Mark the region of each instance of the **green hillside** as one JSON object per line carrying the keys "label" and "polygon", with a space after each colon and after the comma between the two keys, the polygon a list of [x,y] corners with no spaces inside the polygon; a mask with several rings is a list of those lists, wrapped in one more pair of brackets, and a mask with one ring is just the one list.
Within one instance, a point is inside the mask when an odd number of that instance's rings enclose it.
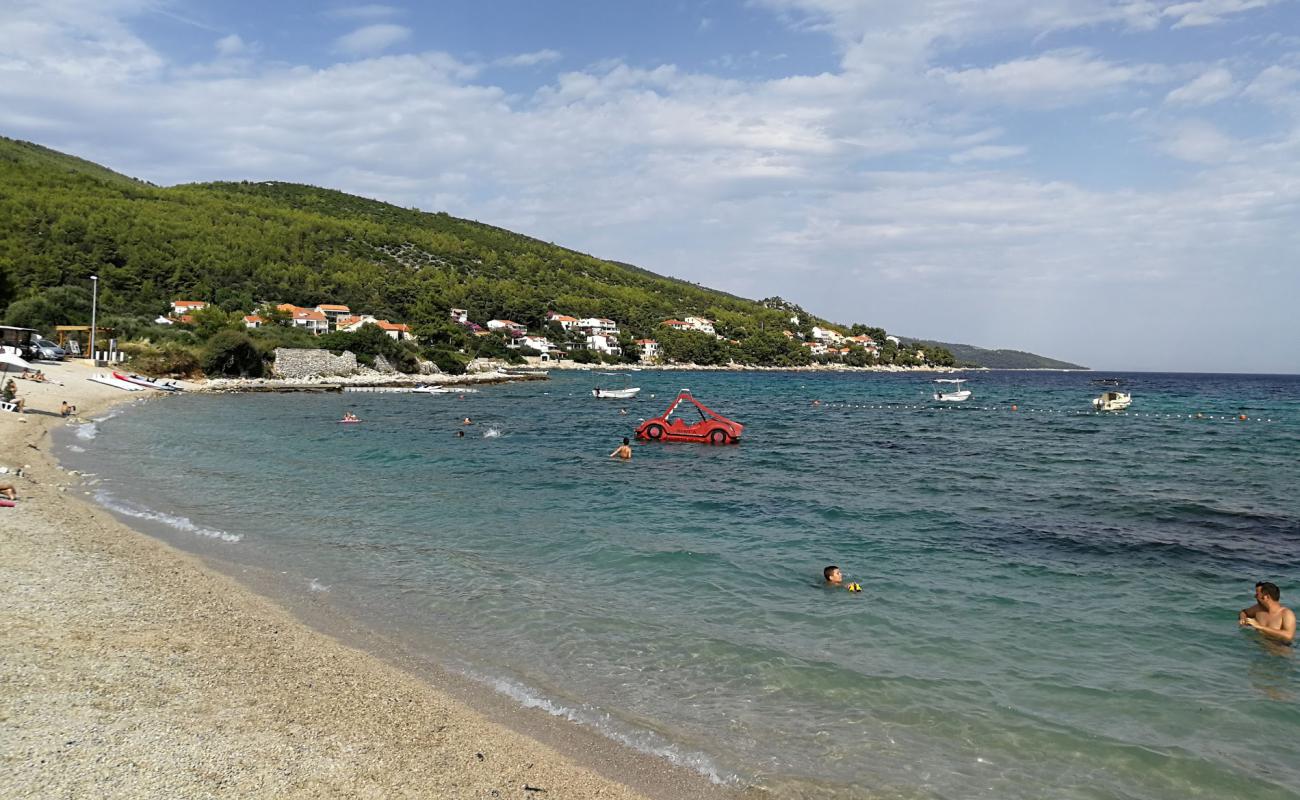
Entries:
{"label": "green hillside", "polygon": [[994,369],[1046,369],[1087,370],[1087,367],[1022,351],[1007,349],[986,349],[970,345],[928,341],[908,338],[904,338],[905,342],[917,344],[924,347],[937,345],[950,351],[958,363]]}
{"label": "green hillside", "polygon": [[[463,356],[500,354],[500,342],[471,337],[448,321],[448,307],[465,308],[476,322],[505,317],[543,331],[546,311],[615,319],[620,325],[629,358],[635,357],[634,338],[656,337],[670,359],[700,363],[805,364],[815,359],[802,344],[813,326],[829,324],[778,298],[757,302],[581,253],[478,222],[412,210],[327,189],[276,182],[230,182],[159,187],[37,145],[0,137],[0,306],[8,323],[47,328],[59,323],[88,323],[90,275],[99,275],[99,314],[124,337],[167,338],[151,321],[177,299],[205,301],[230,314],[251,312],[267,300],[305,306],[334,303],[411,325],[424,346]],[[660,325],[665,319],[691,315],[712,318],[722,339],[694,332],[673,333]],[[216,311],[189,337],[172,337],[198,348],[219,328],[240,329],[239,321]],[[844,359],[850,363],[916,363],[912,353],[887,346],[876,360],[855,352]],[[253,336],[263,353],[272,343],[306,345],[292,336],[257,332]],[[936,364],[952,360],[941,349],[926,350]],[[857,325],[857,332],[868,329],[883,344],[883,330]],[[781,331],[794,328],[793,340]]]}

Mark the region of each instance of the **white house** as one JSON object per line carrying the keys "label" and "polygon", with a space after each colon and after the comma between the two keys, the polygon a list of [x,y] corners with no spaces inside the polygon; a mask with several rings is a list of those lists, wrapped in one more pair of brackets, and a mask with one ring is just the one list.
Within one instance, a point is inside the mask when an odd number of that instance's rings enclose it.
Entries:
{"label": "white house", "polygon": [[690,323],[680,320],[670,319],[664,321],[661,325],[677,330],[683,331],[692,329]]}
{"label": "white house", "polygon": [[545,337],[537,336],[525,335],[511,342],[508,346],[515,349],[523,347],[529,348],[535,350],[544,355],[549,354],[556,346]]}
{"label": "white house", "polygon": [[462,325],[466,325],[469,323],[468,316],[468,312],[466,309],[452,308],[449,311],[451,319],[455,322]]}
{"label": "white house", "polygon": [[586,339],[587,347],[592,350],[598,352],[613,355],[621,354],[622,351],[615,337],[602,333],[595,333],[587,335]]}
{"label": "white house", "polygon": [[565,331],[573,330],[577,325],[579,321],[576,317],[570,316],[551,311],[546,314],[546,321],[549,323],[558,323]]}
{"label": "white house", "polygon": [[636,343],[640,351],[640,361],[647,363],[657,360],[662,355],[662,351],[658,341],[651,339],[638,339]]}
{"label": "white house", "polygon": [[712,335],[716,335],[713,321],[706,318],[689,316],[683,320],[691,329],[703,332]]}
{"label": "white house", "polygon": [[818,326],[814,326],[811,331],[812,338],[820,342],[836,344],[845,341],[845,336],[836,331]]}
{"label": "white house", "polygon": [[893,335],[889,335],[885,337],[887,342],[891,342],[896,346],[901,346],[901,342],[899,338]]}
{"label": "white house", "polygon": [[808,349],[811,355],[818,356],[827,354],[828,350],[827,346],[823,342],[814,341],[812,342],[804,342],[803,346]]}
{"label": "white house", "polygon": [[597,333],[614,334],[618,332],[617,324],[612,320],[601,318],[585,318],[578,320],[577,325],[579,329],[591,334]]}
{"label": "white house", "polygon": [[209,305],[207,302],[199,301],[177,300],[172,302],[173,313],[178,316],[189,314],[195,311],[205,308]]}
{"label": "white house", "polygon": [[398,341],[406,340],[411,338],[411,334],[409,326],[403,323],[393,323],[386,320],[376,320],[375,324],[390,337]]}
{"label": "white house", "polygon": [[355,332],[361,328],[364,324],[375,324],[379,321],[372,315],[364,314],[344,317],[338,320],[336,330],[348,333]]}
{"label": "white house", "polygon": [[301,327],[318,336],[329,331],[329,321],[325,314],[315,309],[296,308],[292,314],[292,324],[296,327]]}
{"label": "white house", "polygon": [[521,335],[527,332],[526,326],[510,320],[495,319],[487,321],[487,327],[489,331],[503,331]]}
{"label": "white house", "polygon": [[265,323],[265,320],[261,317],[257,315],[244,315],[243,321],[247,329],[254,329],[262,327]]}
{"label": "white house", "polygon": [[320,304],[314,308],[325,315],[329,324],[331,329],[336,328],[338,320],[351,315],[351,312],[348,306],[336,304]]}

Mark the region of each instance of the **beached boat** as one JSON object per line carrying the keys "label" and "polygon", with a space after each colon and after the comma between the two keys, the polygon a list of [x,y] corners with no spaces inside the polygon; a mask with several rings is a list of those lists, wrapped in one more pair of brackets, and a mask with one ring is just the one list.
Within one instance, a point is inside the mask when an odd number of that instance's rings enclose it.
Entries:
{"label": "beached boat", "polygon": [[592,395],[597,398],[602,399],[618,399],[623,400],[635,398],[641,390],[640,387],[627,387],[627,377],[625,374],[613,373],[598,373],[602,376],[612,378],[622,378],[623,387],[617,388],[604,388],[599,386],[592,388]]}
{"label": "beached boat", "polygon": [[[744,426],[713,411],[694,398],[689,390],[683,389],[664,413],[658,417],[647,420],[638,427],[635,433],[636,438],[640,440],[705,443],[722,445],[737,443],[740,439]],[[672,417],[683,403],[691,404],[699,412],[700,420],[689,424],[680,417]]]}
{"label": "beached boat", "polygon": [[1130,393],[1115,391],[1108,391],[1103,393],[1098,397],[1093,399],[1092,403],[1094,408],[1099,411],[1119,411],[1127,409],[1132,404],[1132,398]]}
{"label": "beached boat", "polygon": [[87,380],[127,391],[142,391],[144,387],[124,380],[120,380],[110,373],[98,372],[87,377]]}
{"label": "beached boat", "polygon": [[934,379],[935,384],[951,384],[956,385],[949,391],[947,386],[937,386],[933,396],[934,400],[940,402],[964,402],[972,397],[972,392],[962,386],[967,379]]}
{"label": "beached boat", "polygon": [[114,371],[112,374],[114,378],[146,388],[150,388],[170,392],[179,392],[183,390],[173,381],[161,381],[156,379],[148,378],[135,374],[125,374]]}

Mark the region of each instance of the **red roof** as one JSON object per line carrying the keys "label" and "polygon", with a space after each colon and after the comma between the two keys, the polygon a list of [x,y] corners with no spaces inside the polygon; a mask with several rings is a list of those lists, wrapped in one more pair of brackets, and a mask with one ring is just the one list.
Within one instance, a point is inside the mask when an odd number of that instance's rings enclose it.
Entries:
{"label": "red roof", "polygon": [[682,321],[674,319],[666,320],[661,324],[675,327],[680,326],[689,326],[689,323]]}
{"label": "red roof", "polygon": [[562,322],[567,321],[577,321],[577,318],[552,312],[548,315],[548,319],[552,321]]}
{"label": "red roof", "polygon": [[201,308],[206,307],[209,303],[202,301],[197,301],[177,300],[172,303],[173,306],[179,308]]}
{"label": "red roof", "polygon": [[266,321],[258,315],[247,315],[243,317],[244,321],[249,322],[256,322],[260,323]]}
{"label": "red roof", "polygon": [[653,344],[658,344],[656,340],[650,339],[640,339],[636,340],[636,344],[640,345]]}
{"label": "red roof", "polygon": [[313,309],[297,308],[294,313],[295,320],[303,320],[326,321],[326,316],[321,312]]}
{"label": "red roof", "polygon": [[349,307],[345,305],[329,304],[319,304],[316,308],[322,311],[337,311],[346,312],[350,311]]}
{"label": "red roof", "polygon": [[392,323],[386,320],[378,320],[375,324],[383,330],[387,330],[409,332],[409,328],[406,324],[398,323]]}

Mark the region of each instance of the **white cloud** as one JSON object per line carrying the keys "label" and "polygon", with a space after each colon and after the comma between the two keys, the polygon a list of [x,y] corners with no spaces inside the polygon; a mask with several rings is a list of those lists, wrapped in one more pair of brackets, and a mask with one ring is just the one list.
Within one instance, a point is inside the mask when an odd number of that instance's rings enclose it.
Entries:
{"label": "white cloud", "polygon": [[1210,105],[1233,95],[1236,88],[1231,72],[1224,67],[1217,67],[1207,71],[1192,81],[1170,92],[1165,98],[1165,102],[1172,105],[1199,106]]}
{"label": "white cloud", "polygon": [[215,47],[219,55],[223,57],[229,57],[243,54],[247,51],[248,47],[237,34],[231,34],[215,41]]}
{"label": "white cloud", "polygon": [[1017,157],[1027,152],[1027,148],[1020,146],[1009,146],[981,145],[961,151],[950,156],[949,160],[956,164],[963,164],[973,162],[984,162],[1000,160]]}
{"label": "white cloud", "polygon": [[1281,105],[1300,106],[1300,99],[1297,95],[1296,86],[1300,81],[1300,70],[1278,65],[1274,65],[1262,70],[1243,92],[1244,95],[1260,102],[1271,105]]}
{"label": "white cloud", "polygon": [[410,29],[399,25],[383,23],[370,25],[357,29],[337,39],[335,45],[336,51],[352,55],[368,55],[381,52],[409,38],[412,33]]}
{"label": "white cloud", "polygon": [[959,70],[940,68],[930,70],[927,76],[945,83],[971,99],[1014,105],[1056,108],[1084,103],[1131,84],[1153,83],[1165,79],[1165,69],[1150,65],[1131,66],[1106,61],[1083,49],[1070,49],[1050,52],[1038,56],[1006,62],[990,67]]}
{"label": "white cloud", "polygon": [[562,58],[562,54],[556,50],[544,49],[537,51],[514,55],[496,59],[491,62],[493,66],[510,67],[529,67],[556,62]]}
{"label": "white cloud", "polygon": [[1214,25],[1224,22],[1227,17],[1247,11],[1275,4],[1279,0],[1195,0],[1195,2],[1182,2],[1170,5],[1161,12],[1161,16],[1175,20],[1173,25],[1174,29]]}
{"label": "white cloud", "polygon": [[1235,158],[1240,153],[1240,146],[1236,142],[1210,123],[1203,120],[1190,120],[1178,124],[1169,130],[1162,147],[1168,154],[1185,161],[1207,164],[1221,163]]}

